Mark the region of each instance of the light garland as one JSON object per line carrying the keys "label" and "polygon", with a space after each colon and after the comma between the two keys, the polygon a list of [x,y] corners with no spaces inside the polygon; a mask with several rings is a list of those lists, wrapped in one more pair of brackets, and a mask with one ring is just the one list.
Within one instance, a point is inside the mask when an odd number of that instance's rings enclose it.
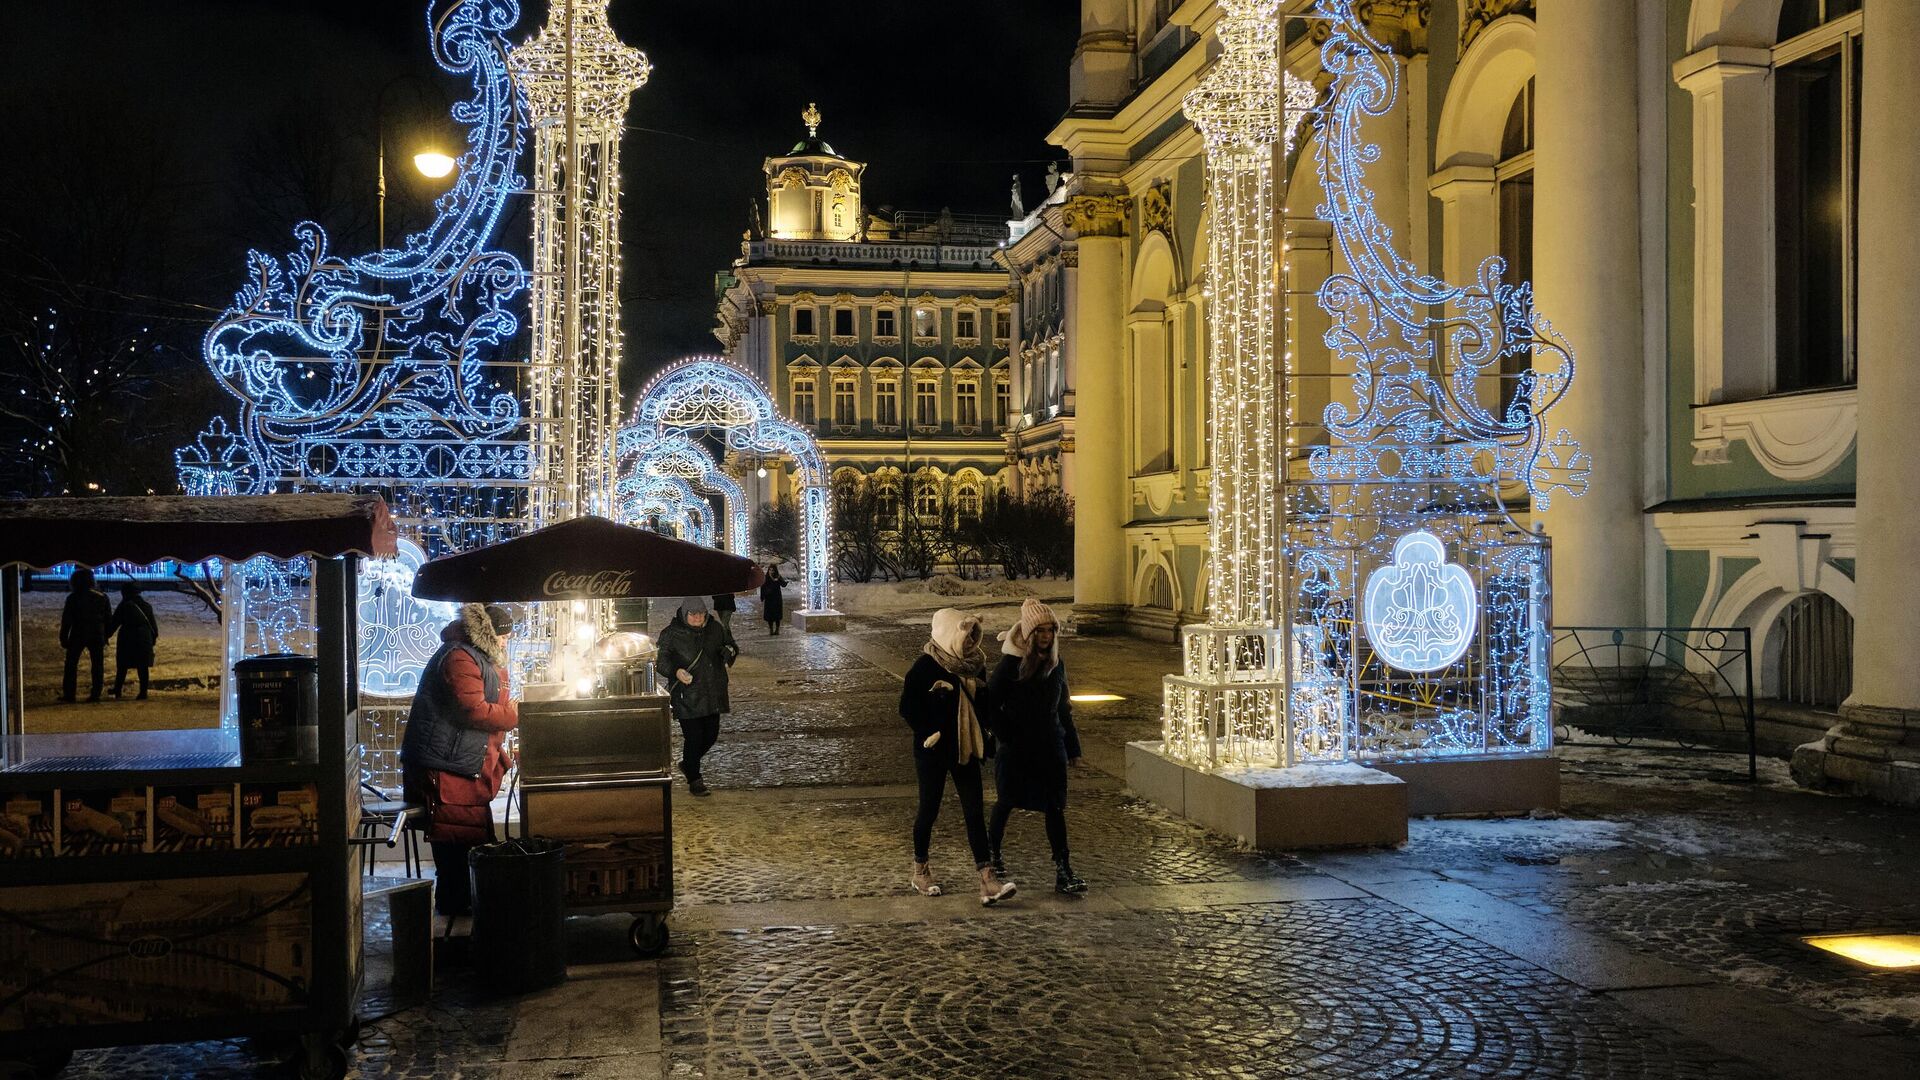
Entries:
{"label": "light garland", "polygon": [[[1590,464],[1565,429],[1549,432],[1544,415],[1566,394],[1574,371],[1571,349],[1532,306],[1530,285],[1505,285],[1502,260],[1486,259],[1473,286],[1452,286],[1400,257],[1375,212],[1364,169],[1379,153],[1362,139],[1361,122],[1391,110],[1398,71],[1349,0],[1317,0],[1316,16],[1330,25],[1320,56],[1334,88],[1317,113],[1321,137],[1316,165],[1326,198],[1316,213],[1329,222],[1348,272],[1329,276],[1317,301],[1332,321],[1324,340],[1330,362],[1349,373],[1352,399],[1329,403],[1318,420],[1294,414],[1301,369],[1286,351],[1283,386],[1260,381],[1271,356],[1273,251],[1288,251],[1267,232],[1272,216],[1269,133],[1278,138],[1276,0],[1223,0],[1225,55],[1188,104],[1206,139],[1210,207],[1215,222],[1210,273],[1213,307],[1214,625],[1189,628],[1184,673],[1168,679],[1163,741],[1168,753],[1204,767],[1463,754],[1542,754],[1551,744],[1547,608],[1550,560],[1547,539],[1514,519],[1501,494],[1503,486],[1525,489],[1539,510],[1555,495],[1582,495]],[[1480,405],[1477,383],[1509,355],[1529,358],[1511,403],[1499,416]],[[1305,449],[1307,477],[1295,481],[1284,448]],[[1267,424],[1277,402],[1280,451]]]}
{"label": "light garland", "polygon": [[806,591],[805,613],[833,612],[831,561],[831,489],[824,458],[812,435],[781,416],[768,389],[751,374],[716,356],[695,356],[681,361],[657,374],[639,394],[629,425],[618,433],[617,454],[622,459],[642,459],[658,444],[699,431],[722,431],[728,449],[759,455],[779,454],[793,458],[801,483],[802,575]]}
{"label": "light garland", "polygon": [[714,496],[722,499],[722,513],[727,523],[726,536],[731,553],[751,556],[747,495],[738,480],[727,474],[704,448],[683,434],[676,433],[647,445],[635,455],[622,455],[617,490],[623,496],[635,488],[640,477],[673,477],[688,481],[702,496]]}
{"label": "light garland", "polygon": [[[295,227],[298,248],[283,259],[249,251],[247,284],[206,335],[203,348],[210,371],[239,404],[237,424],[218,416],[196,442],[175,452],[177,475],[188,494],[262,494],[280,491],[361,491],[385,496],[406,539],[430,556],[507,538],[523,528],[526,485],[535,473],[515,384],[518,365],[500,355],[520,329],[515,307],[527,276],[514,256],[490,247],[508,199],[525,186],[516,171],[523,133],[502,35],[519,20],[514,0],[463,0],[439,16],[427,14],[434,59],[445,72],[470,78],[472,93],[452,113],[468,130],[454,187],[437,201],[434,222],[393,248],[351,258],[334,252],[323,229],[309,221]],[[268,652],[310,651],[312,621],[303,562],[255,559],[229,569],[229,658]],[[389,636],[378,632],[362,637],[362,690],[375,694],[406,683],[415,655],[387,656]],[[377,608],[390,567],[374,565],[362,577],[361,605]]]}

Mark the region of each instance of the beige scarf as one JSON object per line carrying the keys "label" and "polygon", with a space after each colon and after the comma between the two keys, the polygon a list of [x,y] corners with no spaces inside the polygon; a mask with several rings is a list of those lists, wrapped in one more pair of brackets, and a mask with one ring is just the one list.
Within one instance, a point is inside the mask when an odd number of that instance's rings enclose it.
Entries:
{"label": "beige scarf", "polygon": [[957,711],[957,761],[962,764],[985,757],[984,733],[974,706],[974,700],[985,675],[985,655],[976,643],[970,643],[971,631],[979,620],[953,609],[943,609],[934,615],[931,637],[923,650],[960,682],[960,690]]}

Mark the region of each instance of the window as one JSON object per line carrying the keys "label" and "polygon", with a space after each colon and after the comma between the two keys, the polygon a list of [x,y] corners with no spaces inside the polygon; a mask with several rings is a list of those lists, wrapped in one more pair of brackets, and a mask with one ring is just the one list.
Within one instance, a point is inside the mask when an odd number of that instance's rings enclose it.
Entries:
{"label": "window", "polygon": [[839,428],[851,429],[857,425],[856,398],[856,384],[853,378],[836,378],[834,385],[834,425]]}
{"label": "window", "polygon": [[1005,377],[996,377],[994,381],[994,427],[999,430],[1006,430],[1010,424],[1011,401],[1010,379]]}
{"label": "window", "polygon": [[1836,709],[1852,692],[1854,619],[1832,596],[1814,591],[1793,600],[1778,617],[1776,632],[1779,652],[1777,698],[1813,708]]}
{"label": "window", "polygon": [[939,422],[938,411],[938,395],[939,383],[930,379],[916,380],[915,391],[915,424],[917,428],[926,429],[937,427]]}
{"label": "window", "polygon": [[833,335],[837,337],[851,337],[856,334],[855,323],[855,310],[845,307],[836,307],[833,312]]}
{"label": "window", "polygon": [[1783,7],[1779,26],[1781,44],[1775,47],[1775,364],[1772,390],[1786,392],[1850,384],[1854,381],[1854,352],[1857,162],[1861,40],[1857,18],[1837,25],[1833,21],[1858,11],[1860,0],[1791,0]]}
{"label": "window", "polygon": [[816,381],[811,375],[803,377],[794,377],[792,384],[792,414],[795,424],[804,427],[813,427],[816,423]]}
{"label": "window", "polygon": [[981,490],[978,485],[970,482],[958,487],[955,494],[955,504],[958,517],[963,521],[971,522],[976,520],[981,516],[983,501]]}
{"label": "window", "polygon": [[[1496,165],[1498,252],[1506,265],[1503,283],[1515,288],[1533,279],[1533,254],[1534,97],[1535,81],[1530,78],[1511,106],[1503,133],[1500,164]],[[1501,359],[1498,414],[1504,416],[1514,403],[1521,386],[1521,374],[1530,367],[1530,357],[1523,353],[1507,355]]]}
{"label": "window", "polygon": [[1009,340],[1011,328],[1011,312],[1006,309],[997,309],[994,314],[994,338],[998,341],[1004,341]]}
{"label": "window", "polygon": [[899,481],[896,475],[883,478],[876,477],[873,484],[877,507],[877,515],[883,523],[890,525],[897,524],[901,514],[901,505]]}
{"label": "window", "polygon": [[913,334],[916,339],[933,339],[938,337],[938,314],[935,309],[927,307],[919,307],[913,311]]}
{"label": "window", "polygon": [[960,339],[978,339],[978,315],[974,309],[963,308],[956,311],[955,336]]}
{"label": "window", "polygon": [[936,519],[940,516],[939,495],[939,482],[929,476],[922,475],[916,478],[914,497],[915,515],[922,519]]}
{"label": "window", "polygon": [[889,376],[876,376],[874,421],[877,428],[891,429],[899,427],[899,383],[896,378]]}
{"label": "window", "polygon": [[816,311],[810,306],[795,306],[794,311],[794,335],[799,336],[813,336],[817,333],[816,320]]}
{"label": "window", "polygon": [[979,425],[979,386],[977,381],[970,380],[956,382],[956,425],[961,428],[970,430],[977,429]]}
{"label": "window", "polygon": [[875,336],[881,338],[894,338],[898,336],[897,315],[896,309],[889,307],[881,307],[875,309]]}

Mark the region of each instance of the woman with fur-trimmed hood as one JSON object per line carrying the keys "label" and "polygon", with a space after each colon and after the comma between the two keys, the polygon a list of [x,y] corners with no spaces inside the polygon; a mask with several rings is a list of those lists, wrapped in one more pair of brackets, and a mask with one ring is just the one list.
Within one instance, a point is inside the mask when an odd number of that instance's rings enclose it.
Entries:
{"label": "woman with fur-trimmed hood", "polygon": [[1030,597],[1023,604],[1019,622],[1000,637],[1003,655],[988,684],[993,708],[991,725],[998,744],[995,773],[997,797],[989,825],[990,853],[996,869],[1005,874],[1000,847],[1013,809],[1043,812],[1046,832],[1056,869],[1056,891],[1063,893],[1084,892],[1087,884],[1074,873],[1069,858],[1065,816],[1069,764],[1078,764],[1082,749],[1073,719],[1066,671],[1059,658],[1058,619],[1050,607]]}
{"label": "woman with fur-trimmed hood", "polygon": [[460,617],[442,630],[442,646],[425,666],[409,717],[401,753],[406,801],[428,807],[428,834],[438,881],[436,906],[443,916],[470,915],[471,902],[467,856],[472,847],[494,840],[491,805],[512,762],[504,746],[505,734],[518,726],[517,708],[511,698],[507,646],[514,622],[505,608],[469,602],[461,606]]}

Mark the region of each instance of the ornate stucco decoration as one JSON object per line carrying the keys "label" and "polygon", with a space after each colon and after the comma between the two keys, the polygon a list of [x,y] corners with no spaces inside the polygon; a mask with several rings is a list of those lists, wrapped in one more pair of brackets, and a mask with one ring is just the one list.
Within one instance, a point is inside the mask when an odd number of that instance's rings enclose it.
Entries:
{"label": "ornate stucco decoration", "polygon": [[1165,236],[1170,242],[1174,239],[1170,184],[1164,180],[1149,187],[1140,198],[1141,226],[1143,233],[1158,232]]}
{"label": "ornate stucco decoration", "polygon": [[1535,0],[1464,0],[1459,37],[1459,54],[1463,55],[1475,39],[1493,22],[1509,15],[1518,15],[1533,18],[1535,14]]}
{"label": "ornate stucco decoration", "polygon": [[1124,235],[1126,220],[1132,207],[1132,197],[1121,195],[1081,195],[1069,199],[1064,206],[1065,221],[1070,231],[1081,236],[1117,237]]}
{"label": "ornate stucco decoration", "polygon": [[[1356,14],[1379,43],[1395,54],[1409,57],[1427,52],[1427,33],[1431,16],[1431,0],[1361,0],[1355,7]],[[1310,25],[1309,38],[1316,46],[1324,44],[1330,33],[1330,23],[1317,19]],[[1464,0],[1470,6],[1483,0]],[[1496,4],[1501,0],[1485,0]],[[1526,3],[1531,9],[1531,0]]]}

